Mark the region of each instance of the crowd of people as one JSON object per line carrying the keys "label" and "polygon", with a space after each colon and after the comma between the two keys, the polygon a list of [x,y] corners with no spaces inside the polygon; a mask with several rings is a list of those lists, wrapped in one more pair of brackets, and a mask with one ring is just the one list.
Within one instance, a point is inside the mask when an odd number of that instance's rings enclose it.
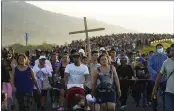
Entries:
{"label": "crowd of people", "polygon": [[[131,52],[132,50],[136,50],[141,48],[145,46],[149,46],[151,43],[151,42],[160,40],[165,39],[174,39],[174,35],[170,34],[158,34],[140,33],[124,33],[120,34],[116,34],[101,36],[91,37],[90,40],[91,50],[99,50],[99,48],[104,47],[108,51],[113,47],[115,47],[117,51],[121,50],[122,49],[126,51],[127,52]],[[77,41],[73,41],[69,44],[64,45],[55,47],[52,49],[55,51],[63,52],[65,51],[69,52],[73,49],[78,50],[82,48],[85,49],[85,43],[87,43],[86,40],[75,40]]]}
{"label": "crowd of people", "polygon": [[[147,54],[142,54],[137,50],[143,47],[149,45],[152,41],[164,39],[172,39],[174,36],[169,34],[129,34],[116,34],[90,38],[91,48],[91,58],[90,61],[85,51],[85,41],[72,41],[72,43],[65,46],[60,46],[54,47],[52,51],[44,51],[39,49],[35,50],[34,55],[28,51],[24,54],[19,54],[14,52],[13,48],[4,48],[2,51],[2,63],[1,67],[2,83],[2,99],[3,109],[7,111],[16,107],[14,100],[17,99],[19,111],[29,111],[34,100],[37,110],[44,110],[47,106],[47,96],[50,96],[52,104],[52,108],[61,111],[65,111],[67,107],[75,111],[79,110],[104,111],[116,111],[116,106],[121,108],[119,110],[124,110],[127,104],[127,100],[130,93],[135,102],[135,106],[145,108],[151,106],[153,111],[158,111],[158,98],[160,95],[163,99],[163,111],[174,111],[174,86],[173,88],[174,80],[174,43],[165,52],[163,44],[156,44],[156,52],[151,51]],[[9,109],[9,103],[11,106]]]}

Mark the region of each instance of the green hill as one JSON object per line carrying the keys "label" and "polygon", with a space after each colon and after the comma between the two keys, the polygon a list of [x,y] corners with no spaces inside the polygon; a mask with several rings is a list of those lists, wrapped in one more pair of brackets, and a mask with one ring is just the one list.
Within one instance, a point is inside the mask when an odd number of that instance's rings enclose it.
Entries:
{"label": "green hill", "polygon": [[150,46],[144,47],[145,48],[138,50],[142,53],[148,53],[150,51],[155,51],[156,47],[156,45],[160,43],[161,44],[164,46],[164,49],[168,49],[166,48],[170,47],[171,44],[174,44],[174,41],[161,41],[163,42],[154,43]]}

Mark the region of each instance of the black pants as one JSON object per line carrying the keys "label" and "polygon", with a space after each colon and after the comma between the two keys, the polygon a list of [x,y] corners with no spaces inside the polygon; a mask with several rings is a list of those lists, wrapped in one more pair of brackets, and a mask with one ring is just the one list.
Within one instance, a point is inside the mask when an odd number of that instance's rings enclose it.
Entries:
{"label": "black pants", "polygon": [[121,106],[127,105],[126,104],[128,96],[128,91],[130,86],[129,82],[130,83],[129,81],[125,80],[121,80],[120,82],[121,96],[120,100],[121,104]]}
{"label": "black pants", "polygon": [[152,91],[154,86],[154,82],[150,81],[148,81],[147,92],[147,102],[152,102],[151,95],[152,97]]}
{"label": "black pants", "polygon": [[[162,94],[161,94],[163,101],[163,109],[165,109],[165,103],[164,105],[165,97],[165,92],[164,94],[166,86],[166,82],[162,82],[161,84],[160,82],[160,89],[162,90]],[[151,81],[148,83],[149,90],[148,88],[149,92],[148,90],[148,98],[150,98],[151,98],[152,94],[151,96],[153,88],[155,84],[155,82]],[[152,101],[152,103],[153,111],[157,111],[158,101],[158,100],[153,98]],[[149,100],[150,100],[151,99],[149,99]]]}
{"label": "black pants", "polygon": [[30,111],[30,108],[32,104],[32,99],[33,93],[31,92],[32,93],[28,93],[16,92],[16,96],[18,103],[19,107],[19,111]]}
{"label": "black pants", "polygon": [[46,96],[47,98],[47,90],[43,90],[41,91],[41,95],[39,94],[38,93],[35,89],[33,92],[33,94],[34,100],[37,105],[37,109],[42,109],[40,108],[44,106],[41,105],[41,98],[42,96]]}
{"label": "black pants", "polygon": [[141,93],[143,96],[143,105],[145,108],[147,97],[147,83],[148,85],[147,81],[137,81],[134,88],[135,88],[135,93],[134,91],[135,95],[135,99],[138,106],[139,104],[139,103],[141,99]]}

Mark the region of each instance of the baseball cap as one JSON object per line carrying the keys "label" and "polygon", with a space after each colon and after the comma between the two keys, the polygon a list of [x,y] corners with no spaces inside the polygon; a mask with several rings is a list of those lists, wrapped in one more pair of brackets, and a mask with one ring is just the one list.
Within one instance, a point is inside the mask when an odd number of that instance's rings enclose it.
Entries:
{"label": "baseball cap", "polygon": [[46,57],[45,56],[41,56],[40,55],[39,60],[43,59],[41,60],[45,59],[46,61]]}
{"label": "baseball cap", "polygon": [[137,62],[144,63],[145,61],[145,59],[141,57],[140,57],[136,59]]}
{"label": "baseball cap", "polygon": [[73,58],[77,58],[81,56],[80,55],[79,53],[74,53],[73,56]]}
{"label": "baseball cap", "polygon": [[101,46],[100,51],[105,51],[105,49],[106,48],[102,47]]}

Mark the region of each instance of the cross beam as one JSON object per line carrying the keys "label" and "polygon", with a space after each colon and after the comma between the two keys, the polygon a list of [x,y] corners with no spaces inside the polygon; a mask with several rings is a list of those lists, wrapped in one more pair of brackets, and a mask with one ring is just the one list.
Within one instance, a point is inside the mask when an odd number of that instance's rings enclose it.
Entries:
{"label": "cross beam", "polygon": [[[99,28],[95,29],[90,29],[86,31],[91,32],[97,31],[104,30],[106,30],[104,28]],[[79,31],[69,32],[69,34],[74,34],[83,33],[87,32],[84,30],[83,31]]]}
{"label": "cross beam", "polygon": [[87,50],[90,61],[91,59],[91,54],[90,45],[90,41],[88,36],[88,32],[93,32],[98,31],[105,30],[105,28],[101,28],[91,29],[87,29],[87,21],[85,16],[84,18],[84,22],[85,30],[78,31],[70,32],[69,33],[70,35],[73,34],[85,33],[86,34],[87,46]]}

